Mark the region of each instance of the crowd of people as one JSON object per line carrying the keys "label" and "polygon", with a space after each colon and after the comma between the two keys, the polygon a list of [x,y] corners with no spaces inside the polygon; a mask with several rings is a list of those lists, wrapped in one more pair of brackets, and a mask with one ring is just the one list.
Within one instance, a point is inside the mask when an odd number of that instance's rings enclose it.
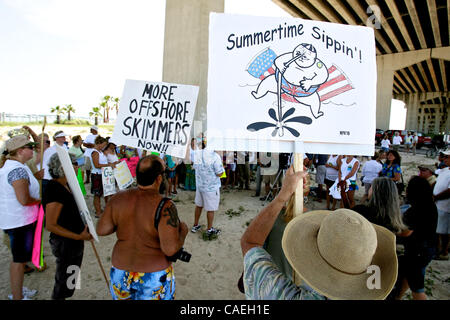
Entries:
{"label": "crowd of people", "polygon": [[[10,266],[11,299],[28,299],[36,292],[22,286],[25,267],[30,260],[38,208],[41,203],[46,213],[46,228],[50,233],[50,245],[56,260],[55,283],[51,299],[67,299],[75,290],[67,287],[67,266],[81,266],[85,241],[93,239],[82,221],[56,151],[57,145],[67,150],[75,172],[80,173],[85,184],[90,184],[99,237],[116,233],[118,240],[113,250],[110,274],[110,288],[113,299],[174,299],[175,289],[172,262],[191,258],[182,248],[190,228],[179,219],[175,203],[171,200],[182,189],[195,192],[194,223],[190,229],[193,234],[201,230],[201,212],[206,210],[207,236],[218,236],[222,231],[214,225],[214,215],[219,209],[221,190],[249,190],[254,180],[256,187],[252,196],[268,203],[246,230],[241,241],[244,263],[241,289],[249,299],[322,299],[383,298],[401,299],[409,286],[414,299],[426,299],[424,288],[425,269],[432,259],[448,260],[448,244],[450,205],[450,150],[441,153],[439,166],[418,166],[419,174],[404,183],[397,138],[392,145],[381,141],[382,149],[362,164],[364,159],[351,155],[304,154],[304,172],[294,172],[290,153],[220,152],[207,150],[205,136],[193,138],[184,160],[165,154],[149,154],[144,150],[117,145],[100,135],[95,125],[85,139],[78,135],[71,137],[72,144],[69,149],[66,133],[59,131],[54,133],[52,146],[48,135],[37,135],[28,127],[24,127],[35,142],[25,135],[18,135],[7,141],[0,165],[0,184],[5,191],[0,195],[0,227],[9,237],[13,259]],[[113,196],[103,197],[102,168],[115,166],[123,159],[138,158],[135,185]],[[293,194],[301,180],[304,186],[304,195],[313,194],[316,202],[326,201],[326,210],[316,210],[295,218]],[[382,277],[383,290],[376,293],[362,288],[362,278],[357,276],[375,260],[385,268]],[[364,189],[364,195],[357,205],[355,196],[360,184]],[[294,273],[305,280],[300,287],[295,284]],[[318,230],[328,230],[319,233],[316,247],[310,244]],[[395,244],[403,245],[404,252],[395,253]],[[309,175],[314,175],[317,187],[312,188]],[[327,283],[327,273],[336,279],[336,283]],[[350,257],[344,251],[361,252]]]}

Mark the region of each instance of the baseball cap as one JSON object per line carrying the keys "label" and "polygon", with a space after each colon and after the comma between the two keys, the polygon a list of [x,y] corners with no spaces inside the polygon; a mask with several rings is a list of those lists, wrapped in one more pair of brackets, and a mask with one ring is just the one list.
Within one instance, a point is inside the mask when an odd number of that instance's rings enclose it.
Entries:
{"label": "baseball cap", "polygon": [[94,125],[93,126],[92,125],[90,129],[92,129],[96,131],[98,131],[98,127]]}

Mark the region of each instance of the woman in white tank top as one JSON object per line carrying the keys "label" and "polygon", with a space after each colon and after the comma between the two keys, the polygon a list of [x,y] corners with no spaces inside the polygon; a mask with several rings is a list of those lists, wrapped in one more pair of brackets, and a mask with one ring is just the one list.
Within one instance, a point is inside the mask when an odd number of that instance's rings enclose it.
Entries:
{"label": "woman in white tank top", "polygon": [[[101,168],[106,167],[111,167],[115,168],[115,163],[108,163],[107,156],[103,152],[103,151],[107,144],[107,140],[101,136],[97,136],[95,140],[95,146],[92,151],[91,158],[92,162],[91,177],[91,193],[94,195],[93,202],[96,213],[95,212],[95,217],[98,218],[102,215],[101,204],[101,198],[103,195],[103,191],[102,172]],[[105,203],[107,200],[105,198]]]}
{"label": "woman in white tank top", "polygon": [[[351,155],[347,155],[346,157],[341,160],[341,164],[340,169],[338,173],[339,177],[339,181],[344,181],[349,180],[350,184],[348,187],[347,195],[350,203],[350,209],[355,205],[354,196],[355,191],[359,189],[356,182],[357,176],[357,172],[359,168],[360,163],[355,157]],[[341,200],[341,207],[343,207],[343,203]]]}
{"label": "woman in white tank top", "polygon": [[327,199],[326,197],[327,205],[327,210],[330,210],[330,202],[331,198],[333,199],[332,202],[332,206],[331,210],[335,210],[336,208],[336,199],[333,198],[331,196],[329,192],[331,187],[335,182],[338,178],[339,163],[340,161],[341,156],[337,155],[330,155],[326,164],[325,163],[326,169],[326,173],[325,182],[327,189]]}

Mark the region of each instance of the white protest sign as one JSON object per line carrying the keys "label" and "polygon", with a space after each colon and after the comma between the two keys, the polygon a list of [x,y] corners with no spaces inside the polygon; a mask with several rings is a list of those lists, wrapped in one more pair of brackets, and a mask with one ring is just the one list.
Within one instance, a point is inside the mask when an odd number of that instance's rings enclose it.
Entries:
{"label": "white protest sign", "polygon": [[59,146],[55,144],[57,152],[63,168],[64,173],[75,200],[82,219],[85,225],[87,225],[89,232],[95,240],[95,241],[99,242],[95,227],[91,217],[83,195],[80,187],[72,164],[68,153],[66,149]]}
{"label": "white protest sign", "polygon": [[124,145],[183,158],[186,153],[186,149],[190,142],[190,133],[196,105],[199,88],[196,86],[166,83],[161,83],[132,80],[126,80],[119,108],[118,115],[111,140],[118,145]]}
{"label": "white protest sign", "polygon": [[109,196],[116,193],[115,181],[114,174],[114,169],[111,167],[104,167],[100,170],[102,170],[102,175],[103,193],[104,197]]}
{"label": "white protest sign", "polygon": [[130,171],[126,163],[125,162],[121,162],[117,164],[114,170],[114,176],[120,190],[122,190],[126,189],[130,186],[132,185],[133,181],[134,181]]}
{"label": "white protest sign", "polygon": [[374,153],[374,138],[376,118],[376,58],[374,32],[371,28],[292,18],[261,17],[212,13],[210,17],[209,44],[208,103],[207,108],[208,148],[219,150],[282,152],[368,155]]}

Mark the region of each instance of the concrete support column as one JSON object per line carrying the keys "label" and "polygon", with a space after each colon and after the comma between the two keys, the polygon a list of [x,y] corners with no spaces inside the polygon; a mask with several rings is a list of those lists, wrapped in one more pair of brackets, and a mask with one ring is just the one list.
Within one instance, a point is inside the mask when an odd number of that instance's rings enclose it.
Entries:
{"label": "concrete support column", "polygon": [[434,133],[437,134],[441,131],[440,128],[441,113],[440,110],[443,106],[442,103],[435,108],[435,122]]}
{"label": "concrete support column", "polygon": [[377,56],[377,99],[376,122],[376,127],[385,130],[389,130],[390,112],[393,83],[393,76],[395,71],[404,68],[408,66],[430,58],[431,49],[422,49],[413,51]]}
{"label": "concrete support column", "polygon": [[163,74],[163,81],[166,82],[195,85],[200,87],[194,120],[202,120],[203,130],[206,130],[207,78],[208,80],[208,48],[209,26],[209,16],[210,12],[224,13],[224,0],[191,0],[187,1],[173,0],[166,0],[165,32],[164,49]]}
{"label": "concrete support column", "polygon": [[419,100],[418,93],[411,93],[413,94],[408,94],[405,102],[407,107],[407,111],[406,128],[408,130],[418,130],[418,118]]}

